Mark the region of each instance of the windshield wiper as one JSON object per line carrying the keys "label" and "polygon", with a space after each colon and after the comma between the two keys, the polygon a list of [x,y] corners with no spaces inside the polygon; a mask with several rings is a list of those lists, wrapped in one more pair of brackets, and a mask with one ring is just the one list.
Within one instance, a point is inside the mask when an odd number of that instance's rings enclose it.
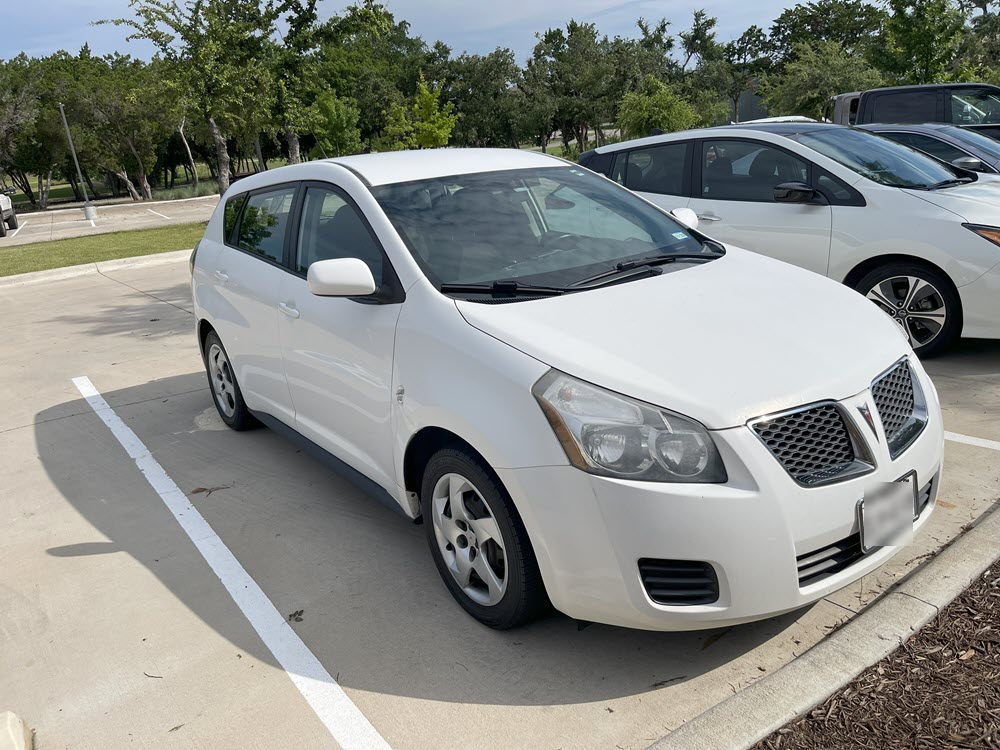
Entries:
{"label": "windshield wiper", "polygon": [[941,181],[926,187],[924,189],[929,190],[933,190],[957,184],[966,184],[974,181],[974,178],[970,177],[961,177]]}
{"label": "windshield wiper", "polygon": [[445,293],[491,294],[496,295],[508,294],[517,295],[526,294],[544,296],[553,296],[563,294],[572,290],[562,287],[544,286],[527,284],[512,280],[499,280],[489,283],[445,283],[440,286],[440,292]]}
{"label": "windshield wiper", "polygon": [[670,255],[661,254],[617,263],[614,268],[574,282],[571,286],[575,288],[588,287],[594,282],[612,279],[628,272],[638,270],[638,272],[615,280],[619,281],[629,278],[637,278],[644,275],[657,275],[663,272],[656,266],[675,262],[679,260],[711,260],[721,257],[721,253],[705,254],[701,253],[669,254]]}

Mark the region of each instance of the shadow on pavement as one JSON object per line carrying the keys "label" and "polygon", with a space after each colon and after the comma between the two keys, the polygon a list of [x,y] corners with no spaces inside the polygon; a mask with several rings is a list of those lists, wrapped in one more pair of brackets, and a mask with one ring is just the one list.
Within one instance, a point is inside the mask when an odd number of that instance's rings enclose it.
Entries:
{"label": "shadow on pavement", "polygon": [[[196,372],[102,394],[120,415],[192,501],[282,614],[303,610],[302,620],[291,625],[331,673],[347,688],[440,701],[504,705],[572,705],[631,695],[687,682],[728,664],[790,628],[802,612],[732,629],[686,633],[655,633],[595,625],[584,627],[560,614],[516,631],[495,632],[471,620],[448,595],[429,556],[423,529],[368,498],[267,428],[238,434],[224,428],[213,409],[202,372]],[[81,399],[70,406],[85,416],[49,420],[49,412],[66,413],[66,404],[38,413],[35,427],[38,456],[63,496],[110,542],[72,544],[48,550],[61,557],[124,552],[141,562],[168,590],[238,650],[274,665],[274,660],[160,500],[108,430]],[[113,317],[101,316],[102,332],[114,329]]]}

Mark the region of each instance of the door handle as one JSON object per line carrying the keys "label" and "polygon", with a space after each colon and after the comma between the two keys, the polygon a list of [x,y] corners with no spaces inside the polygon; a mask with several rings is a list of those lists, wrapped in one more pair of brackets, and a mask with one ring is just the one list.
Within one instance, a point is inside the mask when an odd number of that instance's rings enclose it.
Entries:
{"label": "door handle", "polygon": [[706,215],[697,215],[697,217],[700,221],[713,222],[721,221],[721,217],[710,215],[704,214]]}
{"label": "door handle", "polygon": [[217,270],[214,273],[215,278],[221,283],[226,283],[230,277],[226,273]]}
{"label": "door handle", "polygon": [[290,306],[283,302],[279,302],[278,306],[281,311],[286,315],[292,318],[299,318],[300,314],[298,310]]}

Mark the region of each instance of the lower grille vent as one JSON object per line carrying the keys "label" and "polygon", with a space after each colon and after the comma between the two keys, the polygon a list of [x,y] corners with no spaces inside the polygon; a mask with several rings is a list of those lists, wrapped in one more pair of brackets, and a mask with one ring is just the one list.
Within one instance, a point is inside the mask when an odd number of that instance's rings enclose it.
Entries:
{"label": "lower grille vent", "polygon": [[666,605],[701,605],[715,603],[719,597],[719,584],[716,572],[712,565],[703,561],[669,560],[642,558],[638,563],[641,580],[648,595],[655,602]]}

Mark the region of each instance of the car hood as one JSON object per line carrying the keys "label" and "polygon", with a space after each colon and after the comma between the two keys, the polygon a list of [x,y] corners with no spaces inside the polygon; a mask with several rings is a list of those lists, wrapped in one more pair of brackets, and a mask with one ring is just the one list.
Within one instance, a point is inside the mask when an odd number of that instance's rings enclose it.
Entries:
{"label": "car hood", "polygon": [[993,176],[981,176],[976,182],[933,191],[926,191],[903,189],[910,195],[949,211],[971,223],[1000,226],[1000,178]]}
{"label": "car hood", "polygon": [[857,293],[820,275],[737,248],[729,248],[726,256],[711,262],[674,270],[662,275],[586,292],[517,303],[487,304],[458,300],[456,306],[470,325],[561,371],[606,388],[697,419],[708,428],[720,429],[743,424],[754,417],[825,399],[842,399],[866,390],[873,378],[910,350],[889,318]]}

